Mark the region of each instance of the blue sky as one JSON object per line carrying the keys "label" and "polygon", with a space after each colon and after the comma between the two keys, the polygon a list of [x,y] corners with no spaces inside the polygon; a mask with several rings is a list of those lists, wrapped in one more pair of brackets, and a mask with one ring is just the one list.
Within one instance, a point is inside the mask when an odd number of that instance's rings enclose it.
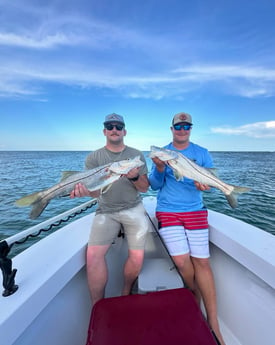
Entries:
{"label": "blue sky", "polygon": [[275,151],[275,27],[274,22],[275,2],[268,0],[240,1],[212,0],[162,0],[95,0],[60,1],[0,0],[0,150],[92,150],[104,145],[105,139],[102,133],[102,123],[106,114],[114,112],[124,115],[128,132],[125,140],[126,144],[148,151],[151,145],[166,145],[171,139],[170,125],[173,114],[184,110],[192,114],[194,124],[191,140],[213,151]]}

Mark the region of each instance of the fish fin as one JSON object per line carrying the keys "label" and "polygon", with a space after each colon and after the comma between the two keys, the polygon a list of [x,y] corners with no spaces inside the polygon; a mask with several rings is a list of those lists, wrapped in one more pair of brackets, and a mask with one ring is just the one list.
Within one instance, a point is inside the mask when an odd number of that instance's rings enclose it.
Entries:
{"label": "fish fin", "polygon": [[99,193],[104,194],[105,193],[111,188],[112,184],[112,183],[108,185],[102,188],[101,187],[101,192]]}
{"label": "fish fin", "polygon": [[15,201],[16,206],[22,207],[29,206],[36,202],[40,197],[40,192],[37,192],[30,194],[19,199]]}
{"label": "fish fin", "polygon": [[177,181],[179,181],[183,180],[184,176],[181,174],[179,172],[172,164],[171,166],[171,161],[167,161],[165,162],[167,166],[168,166],[172,169],[173,173],[174,176]]}
{"label": "fish fin", "polygon": [[44,209],[45,209],[49,202],[48,200],[44,198],[45,199],[41,199],[33,204],[33,207],[29,215],[30,219],[35,219],[40,216]]}
{"label": "fish fin", "polygon": [[80,173],[80,171],[64,171],[63,170],[62,175],[60,182],[64,181],[65,180],[69,177],[75,174]]}
{"label": "fish fin", "polygon": [[226,198],[229,204],[232,208],[236,208],[238,206],[238,202],[237,199],[238,195],[243,193],[248,192],[252,189],[251,188],[235,186],[233,186],[234,188],[232,192],[228,195],[226,195]]}
{"label": "fish fin", "polygon": [[179,174],[175,169],[173,172],[174,176],[177,181],[181,181],[183,178],[183,176]]}

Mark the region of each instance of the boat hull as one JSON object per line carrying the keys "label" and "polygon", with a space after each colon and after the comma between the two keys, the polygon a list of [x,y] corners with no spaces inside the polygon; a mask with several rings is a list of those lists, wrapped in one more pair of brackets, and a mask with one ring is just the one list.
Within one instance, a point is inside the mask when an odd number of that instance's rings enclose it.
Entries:
{"label": "boat hull", "polygon": [[[48,345],[85,345],[91,309],[91,304],[87,284],[85,268],[85,256],[87,241],[94,214],[89,214],[67,225],[33,245],[13,259],[13,266],[18,270],[16,282],[20,289],[10,297],[0,297],[0,323],[1,345],[31,345],[35,344]],[[248,345],[271,344],[274,339],[275,309],[275,237],[252,226],[218,213],[209,210],[211,263],[215,277],[217,293],[219,318],[226,345]],[[123,280],[123,265],[127,256],[127,243],[123,237],[118,237],[107,254],[107,261],[109,268],[109,278],[106,290],[106,297],[118,296],[122,288]],[[156,221],[154,217],[156,201],[154,197],[148,197],[143,200],[146,209],[152,221],[152,227],[147,239],[144,266],[141,274],[145,273],[150,264],[164,261],[168,263],[169,271],[173,271],[173,264],[155,231]],[[140,279],[136,288],[138,293],[174,287],[169,284],[171,280],[160,263],[158,267],[167,281],[160,284],[149,282],[150,288],[145,288],[148,284]],[[176,279],[174,284],[179,284]]]}

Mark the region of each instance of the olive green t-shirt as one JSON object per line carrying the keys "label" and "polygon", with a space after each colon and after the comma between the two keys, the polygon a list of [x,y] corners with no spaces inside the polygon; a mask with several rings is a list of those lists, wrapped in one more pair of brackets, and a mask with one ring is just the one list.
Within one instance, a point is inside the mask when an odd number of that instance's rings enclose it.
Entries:
{"label": "olive green t-shirt", "polygon": [[[137,206],[141,201],[140,192],[135,188],[134,184],[125,177],[121,177],[119,180],[115,181],[112,185],[106,192],[102,193],[98,199],[98,207],[95,213],[106,213],[117,212],[122,210],[131,208]],[[140,158],[144,163],[144,165],[140,167],[139,174],[140,176],[148,173],[146,162],[142,152],[136,149],[126,146],[124,150],[118,153],[110,151],[104,147],[97,150],[91,153],[87,156],[85,164],[87,169],[92,169],[109,163],[123,160],[140,156]]]}

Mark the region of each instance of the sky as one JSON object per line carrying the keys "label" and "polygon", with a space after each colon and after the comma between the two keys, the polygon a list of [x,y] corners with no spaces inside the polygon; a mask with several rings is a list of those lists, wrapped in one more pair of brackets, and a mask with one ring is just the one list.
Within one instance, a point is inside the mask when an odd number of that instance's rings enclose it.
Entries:
{"label": "sky", "polygon": [[124,143],[142,150],[149,150],[151,145],[162,146],[168,144],[172,138],[170,128],[173,114],[184,111],[190,113],[193,119],[192,141],[213,151],[275,151],[275,27],[274,22],[275,0],[192,0],[138,0],[56,0],[0,0],[0,150],[93,150],[105,145],[105,138],[102,132],[104,118],[107,114],[115,112],[124,116],[127,132]]}

